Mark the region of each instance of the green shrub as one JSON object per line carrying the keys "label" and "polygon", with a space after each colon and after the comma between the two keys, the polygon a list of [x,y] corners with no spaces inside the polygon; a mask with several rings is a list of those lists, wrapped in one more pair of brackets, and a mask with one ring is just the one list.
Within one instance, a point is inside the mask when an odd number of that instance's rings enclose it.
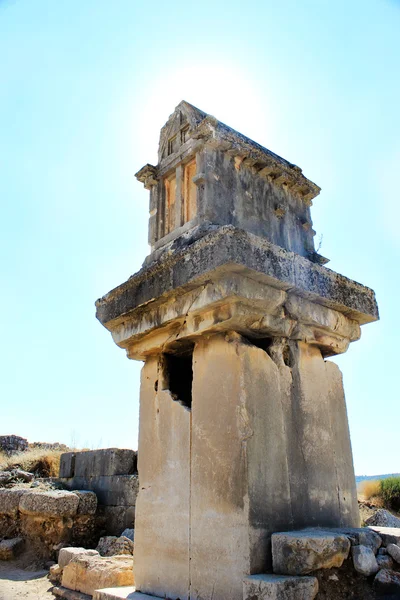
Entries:
{"label": "green shrub", "polygon": [[380,493],[385,507],[396,511],[400,511],[400,476],[386,478],[380,481]]}

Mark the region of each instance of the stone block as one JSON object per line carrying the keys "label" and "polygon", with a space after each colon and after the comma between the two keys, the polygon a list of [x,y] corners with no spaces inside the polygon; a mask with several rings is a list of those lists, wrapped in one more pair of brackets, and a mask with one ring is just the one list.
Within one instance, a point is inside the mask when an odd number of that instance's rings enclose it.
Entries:
{"label": "stone block", "polygon": [[60,459],[59,478],[70,478],[74,477],[75,471],[75,466],[76,452],[67,452],[62,454]]}
{"label": "stone block", "polygon": [[98,550],[73,547],[66,547],[61,549],[60,549],[58,557],[58,564],[63,570],[72,560],[78,556],[83,556],[88,557],[95,556],[99,556]]}
{"label": "stone block", "polygon": [[336,567],[340,567],[349,554],[350,547],[350,543],[346,536],[342,534],[336,534],[325,531],[306,530],[278,533],[273,534],[271,539],[272,545],[273,570],[275,574],[301,575],[307,574],[316,570]]}
{"label": "stone block", "polygon": [[126,537],[122,536],[119,537],[115,536],[104,536],[106,537],[101,537],[97,546],[96,549],[101,556],[126,555],[133,555],[134,551],[134,546],[133,541]]}
{"label": "stone block", "polygon": [[391,543],[393,544],[387,544],[387,552],[392,558],[396,563],[400,564],[400,549],[399,545]]}
{"label": "stone block", "polygon": [[0,560],[11,560],[15,559],[22,550],[24,546],[24,540],[21,538],[15,538],[11,539],[3,540],[0,543]]}
{"label": "stone block", "polygon": [[391,543],[395,544],[400,545],[400,528],[382,527],[372,526],[367,527],[374,531],[379,535],[382,540],[384,547]]}
{"label": "stone block", "polygon": [[85,556],[77,556],[63,569],[62,582],[63,587],[81,592],[92,596],[97,589],[112,587],[134,585],[133,566],[133,557],[129,556],[114,556],[109,558],[96,556],[89,557]]}
{"label": "stone block", "polygon": [[64,479],[60,482],[70,490],[85,490],[92,491],[96,494],[99,504],[111,506],[134,506],[136,503],[136,499],[138,492],[139,483],[137,475],[117,475],[115,476],[106,476],[86,477],[76,476],[71,479]]}
{"label": "stone block", "polygon": [[76,515],[79,503],[79,499],[77,495],[68,491],[60,490],[53,490],[45,492],[29,492],[21,497],[19,504],[19,509],[21,513],[28,515],[40,515],[50,517],[68,517]]}
{"label": "stone block", "polygon": [[375,577],[373,585],[378,594],[390,598],[400,598],[400,573],[392,570],[385,569],[381,569]]}
{"label": "stone block", "polygon": [[356,571],[361,574],[368,577],[369,576],[378,573],[379,567],[373,551],[372,549],[365,546],[352,546],[352,554],[353,564]]}
{"label": "stone block", "polygon": [[97,497],[95,493],[91,491],[83,490],[73,490],[73,493],[77,495],[79,499],[78,509],[77,510],[77,514],[88,515],[95,515],[97,508]]}
{"label": "stone block", "polygon": [[243,600],[313,600],[316,596],[318,592],[318,581],[315,577],[305,576],[301,577],[277,575],[255,575],[244,578],[243,585]]}
{"label": "stone block", "polygon": [[120,536],[125,528],[131,528],[135,521],[135,506],[99,506],[98,512],[100,517],[104,522],[104,527],[107,534]]}
{"label": "stone block", "polygon": [[12,516],[15,516],[18,512],[20,500],[23,495],[31,492],[27,489],[0,489],[0,514]]}
{"label": "stone block", "polygon": [[75,464],[75,469],[74,476],[87,478],[96,477],[121,475],[134,474],[137,469],[137,459],[135,450],[125,449],[109,448],[111,449],[105,449],[76,453]]}
{"label": "stone block", "polygon": [[51,589],[51,593],[58,598],[62,598],[65,600],[92,600],[92,596],[76,591],[68,589],[62,586],[55,586]]}
{"label": "stone block", "polygon": [[95,591],[93,596],[93,600],[160,600],[160,597],[158,597],[146,594],[140,592],[136,592],[134,586],[125,586],[127,587],[115,588],[109,588]]}

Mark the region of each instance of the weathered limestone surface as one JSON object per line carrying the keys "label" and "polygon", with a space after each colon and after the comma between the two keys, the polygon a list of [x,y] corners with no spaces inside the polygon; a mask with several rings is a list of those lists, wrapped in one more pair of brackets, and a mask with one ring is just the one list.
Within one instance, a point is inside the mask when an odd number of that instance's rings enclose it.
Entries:
{"label": "weathered limestone surface", "polygon": [[[110,448],[92,451],[64,453],[61,457],[59,482],[66,488],[79,495],[81,501],[78,510],[78,514],[84,501],[90,502],[87,496],[87,490],[92,491],[98,500],[97,513],[98,521],[106,532],[111,535],[120,535],[125,528],[134,526],[136,500],[139,482],[137,475],[137,454],[134,450]],[[89,510],[85,504],[84,510]]]}
{"label": "weathered limestone surface", "polygon": [[0,489],[0,514],[14,517],[18,514],[20,500],[23,495],[28,493],[31,491],[27,489],[14,489]]}
{"label": "weathered limestone surface", "polygon": [[189,594],[190,478],[190,430],[191,414],[188,409],[172,399],[170,392],[163,390],[162,371],[158,359],[154,357],[146,362],[142,370],[140,404],[140,424],[138,454],[140,478],[140,487],[136,508],[135,539],[135,576],[136,586],[141,592],[186,600]]}
{"label": "weathered limestone surface", "polygon": [[53,595],[58,598],[62,598],[65,600],[92,600],[92,596],[84,593],[66,588],[62,586],[56,585],[51,590]]}
{"label": "weathered limestone surface", "polygon": [[79,503],[79,499],[77,495],[68,491],[58,490],[54,490],[46,492],[35,492],[29,491],[29,493],[22,495],[19,504],[19,509],[22,514],[29,515],[36,515],[64,517],[70,517],[77,513]]}
{"label": "weathered limestone surface", "polygon": [[[279,533],[272,534],[272,545],[273,569],[275,574],[302,575],[310,573],[319,569],[327,569],[335,567],[340,567],[349,554],[350,548],[350,543],[346,536],[341,534],[336,534],[325,531],[307,530]],[[358,545],[353,548],[359,548]]]}
{"label": "weathered limestone surface", "polygon": [[95,556],[90,556],[78,555],[64,567],[62,577],[62,586],[69,589],[78,591],[92,596],[96,589],[111,587],[134,585],[133,568],[133,558],[126,556],[114,556],[110,558]]}
{"label": "weathered limestone surface", "polygon": [[100,555],[103,556],[124,555],[125,554],[129,555],[133,555],[134,551],[134,546],[133,542],[128,538],[124,536],[116,537],[118,536],[105,536],[101,537],[96,548]]}
{"label": "weathered limestone surface", "polygon": [[135,588],[131,586],[126,586],[128,587],[112,588],[98,590],[94,593],[93,600],[160,600],[159,597],[153,596],[139,592],[135,591]]}
{"label": "weathered limestone surface", "polygon": [[80,556],[99,556],[99,552],[95,550],[76,547],[67,547],[60,550],[58,557],[58,564],[61,569],[64,569],[75,557]]}
{"label": "weathered limestone surface", "polygon": [[305,576],[301,577],[274,575],[254,575],[244,579],[243,584],[243,600],[253,600],[256,598],[259,600],[312,600],[317,596],[318,590],[318,580],[314,577]]}
{"label": "weathered limestone surface", "polygon": [[[168,328],[158,331],[159,325],[174,324],[177,338],[194,337],[220,329],[267,335],[271,334],[303,339],[305,330],[312,341],[323,348],[325,356],[346,351],[349,342],[358,339],[360,335],[359,325],[378,319],[377,307],[373,291],[330,270],[244,231],[229,226],[216,229],[184,248],[172,253],[163,261],[143,270],[96,302],[97,317],[112,333],[115,343],[128,350],[130,358],[141,359],[170,339],[171,332]],[[200,313],[207,308],[214,311],[232,296],[232,307],[228,314],[215,312],[212,319],[204,319]],[[274,309],[263,301],[263,295],[268,299],[275,289],[283,291]],[[297,297],[304,298],[317,306],[302,313]],[[230,291],[228,282],[232,275],[241,287]],[[253,281],[259,282],[258,293],[254,299]],[[281,312],[290,297],[289,308],[286,313]],[[211,281],[210,293],[201,295]],[[336,324],[343,331],[341,336],[336,333]],[[192,319],[187,320],[189,307]],[[248,314],[239,311],[248,308]],[[223,293],[218,295],[221,284]],[[324,307],[336,312],[324,311]],[[159,337],[152,339],[156,331]],[[329,340],[323,338],[324,331]]]}

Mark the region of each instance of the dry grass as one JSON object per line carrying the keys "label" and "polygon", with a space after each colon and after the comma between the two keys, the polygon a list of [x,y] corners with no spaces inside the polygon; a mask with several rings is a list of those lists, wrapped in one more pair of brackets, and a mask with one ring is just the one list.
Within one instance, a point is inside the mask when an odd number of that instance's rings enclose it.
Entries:
{"label": "dry grass", "polygon": [[359,486],[359,494],[365,498],[365,500],[369,500],[376,497],[380,495],[380,480],[366,480],[361,482]]}
{"label": "dry grass", "polygon": [[59,473],[60,458],[63,451],[57,450],[40,449],[34,448],[23,452],[17,453],[9,457],[0,452],[0,470],[10,470],[14,468],[19,468],[32,473],[39,477],[57,477]]}

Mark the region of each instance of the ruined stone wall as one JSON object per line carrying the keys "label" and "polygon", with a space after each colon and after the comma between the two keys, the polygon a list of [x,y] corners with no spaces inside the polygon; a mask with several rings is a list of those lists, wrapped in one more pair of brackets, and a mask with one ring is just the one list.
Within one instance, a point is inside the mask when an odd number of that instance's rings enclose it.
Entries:
{"label": "ruined stone wall", "polygon": [[5,435],[0,437],[0,451],[4,452],[8,457],[18,452],[22,452],[27,450],[29,446],[27,439],[14,435]]}
{"label": "ruined stone wall", "polygon": [[136,498],[138,492],[137,455],[135,451],[127,449],[118,449],[113,448],[90,451],[65,453],[61,455],[59,482],[69,490],[89,490],[96,494],[98,501],[97,517],[99,524],[103,523],[105,531],[111,535],[120,535],[124,529],[134,527]]}
{"label": "ruined stone wall", "polygon": [[97,499],[95,494],[90,492],[71,492],[63,490],[39,491],[34,491],[29,488],[19,489],[0,489],[0,539],[7,539],[19,537],[25,540],[28,547],[37,551],[38,557],[55,556],[56,551],[62,546],[69,545],[86,545],[96,544],[98,540],[96,518]]}

